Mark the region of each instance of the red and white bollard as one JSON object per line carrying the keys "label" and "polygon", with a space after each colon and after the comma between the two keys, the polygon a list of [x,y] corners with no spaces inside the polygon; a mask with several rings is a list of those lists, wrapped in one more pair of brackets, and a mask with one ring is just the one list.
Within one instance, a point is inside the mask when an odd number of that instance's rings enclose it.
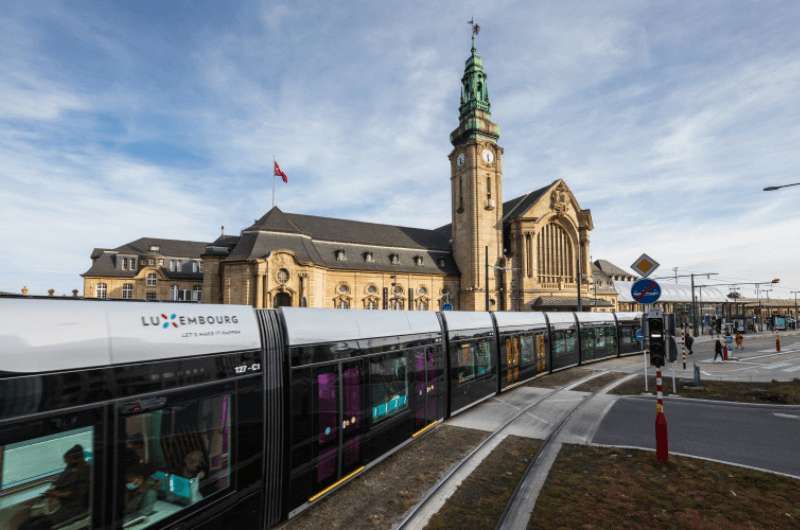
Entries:
{"label": "red and white bollard", "polygon": [[668,437],[667,420],[664,412],[661,367],[656,370],[657,411],[655,424],[656,444],[656,454],[658,462],[666,463],[668,460]]}

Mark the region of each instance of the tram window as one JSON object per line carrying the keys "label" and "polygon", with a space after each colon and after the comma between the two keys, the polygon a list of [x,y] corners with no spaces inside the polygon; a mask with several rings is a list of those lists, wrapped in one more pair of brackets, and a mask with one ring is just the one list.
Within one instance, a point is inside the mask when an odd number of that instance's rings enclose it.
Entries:
{"label": "tram window", "polygon": [[456,363],[456,373],[458,382],[463,383],[471,380],[475,378],[475,369],[474,358],[472,350],[472,344],[465,342],[456,346],[456,352],[457,356]]}
{"label": "tram window", "polygon": [[536,356],[534,346],[534,339],[532,335],[524,335],[520,337],[520,348],[521,366],[527,366],[535,362]]}
{"label": "tram window", "polygon": [[[136,406],[159,407],[155,410],[124,416],[122,438],[124,445],[120,451],[119,472],[122,517],[124,528],[148,528],[160,521],[230,487],[232,450],[231,431],[232,399],[230,393],[197,399],[177,399],[153,398],[147,402],[136,402]],[[123,409],[132,408],[130,404],[123,404]]]}
{"label": "tram window", "polygon": [[456,352],[455,367],[457,382],[463,383],[484,375],[491,372],[491,349],[489,340],[482,340],[477,342],[467,341],[461,343],[456,346]]}
{"label": "tram window", "polygon": [[375,423],[397,414],[408,407],[408,388],[407,365],[405,354],[401,353],[384,356],[370,360],[370,397],[372,420]]}
{"label": "tram window", "polygon": [[94,428],[89,426],[29,439],[0,446],[0,528],[12,530],[23,530],[27,528],[90,528],[90,510]]}
{"label": "tram window", "polygon": [[584,358],[591,359],[596,352],[597,347],[596,345],[595,328],[585,328],[581,330],[581,345]]}

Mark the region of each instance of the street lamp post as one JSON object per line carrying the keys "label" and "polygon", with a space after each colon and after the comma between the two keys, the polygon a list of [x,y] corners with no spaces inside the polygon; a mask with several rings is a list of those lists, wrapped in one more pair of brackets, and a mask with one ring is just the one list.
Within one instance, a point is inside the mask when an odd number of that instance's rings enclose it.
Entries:
{"label": "street lamp post", "polygon": [[797,329],[798,311],[798,301],[797,296],[800,291],[796,290],[792,291],[791,290],[791,294],[794,294],[795,307],[794,320],[794,329]]}

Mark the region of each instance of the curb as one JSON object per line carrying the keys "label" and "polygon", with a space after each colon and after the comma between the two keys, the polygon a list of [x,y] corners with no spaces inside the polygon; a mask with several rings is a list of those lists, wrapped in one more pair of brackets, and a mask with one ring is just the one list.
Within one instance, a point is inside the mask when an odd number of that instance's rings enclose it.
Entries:
{"label": "curb", "polygon": [[[789,478],[800,481],[800,476],[767,469],[740,463],[693,455],[685,453],[670,451],[669,454],[672,455],[707,461],[757,471]],[[591,443],[590,446],[611,448],[615,448],[637,450],[641,450],[655,453],[655,449],[644,447],[629,445],[618,445]]]}
{"label": "curb", "polygon": [[[701,398],[693,398],[671,395],[665,395],[663,399],[667,399],[686,402],[695,402],[737,407],[770,408],[785,408],[791,410],[795,409],[800,411],[800,404],[780,404],[758,403],[741,402],[724,400],[717,400]],[[654,399],[656,395],[621,395],[620,398],[647,400]]]}

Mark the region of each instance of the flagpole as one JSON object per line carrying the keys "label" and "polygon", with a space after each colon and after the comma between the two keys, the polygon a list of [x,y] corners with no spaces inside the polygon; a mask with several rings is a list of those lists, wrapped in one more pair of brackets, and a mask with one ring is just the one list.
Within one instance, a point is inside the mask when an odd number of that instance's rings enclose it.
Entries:
{"label": "flagpole", "polygon": [[[275,205],[276,182],[276,173],[273,169],[273,176],[272,195],[272,206],[274,209]],[[274,168],[275,161],[275,157],[273,155],[273,168]]]}

